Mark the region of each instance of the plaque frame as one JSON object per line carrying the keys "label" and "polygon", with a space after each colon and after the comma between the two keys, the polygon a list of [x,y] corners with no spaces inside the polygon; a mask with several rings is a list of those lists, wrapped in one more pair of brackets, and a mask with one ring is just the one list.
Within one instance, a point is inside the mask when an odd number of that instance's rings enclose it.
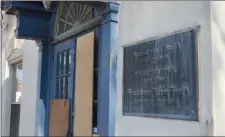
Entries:
{"label": "plaque frame", "polygon": [[[178,30],[171,33],[168,33],[164,35],[152,37],[150,37],[146,39],[139,40],[138,42],[134,42],[130,44],[127,44],[121,45],[121,49],[122,51],[120,52],[121,56],[121,68],[119,69],[122,69],[122,92],[122,115],[125,116],[144,117],[148,118],[167,119],[177,120],[192,121],[199,121],[199,106],[200,108],[199,99],[199,64],[198,66],[199,58],[198,54],[199,50],[199,43],[198,45],[199,39],[199,33],[201,28],[198,24],[198,26],[186,28],[187,29]],[[196,116],[191,118],[188,118],[181,115],[177,116],[169,115],[169,116],[166,114],[154,114],[128,113],[124,113],[123,111],[124,103],[123,99],[124,93],[124,48],[133,46],[154,40],[160,39],[175,35],[184,33],[190,31],[194,31],[194,48],[193,46],[195,58],[194,67],[195,73],[194,71],[195,84],[194,89],[195,87],[195,97],[197,98],[193,99],[196,101],[196,108],[195,113],[196,111]]]}

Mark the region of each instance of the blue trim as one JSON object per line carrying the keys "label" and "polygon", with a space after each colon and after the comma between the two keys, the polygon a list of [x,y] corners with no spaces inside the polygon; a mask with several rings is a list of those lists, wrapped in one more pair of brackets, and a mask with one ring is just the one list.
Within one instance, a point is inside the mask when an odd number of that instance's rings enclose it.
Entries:
{"label": "blue trim", "polygon": [[38,12],[33,10],[19,9],[19,14],[17,17],[17,21],[16,36],[17,38],[30,39],[35,39],[33,40],[40,39],[48,39],[49,35],[49,23],[51,15],[51,13],[43,12]]}
{"label": "blue trim", "polygon": [[[49,100],[49,96],[51,84],[50,74],[51,74],[50,68],[51,66],[51,46],[45,45],[43,45],[42,54],[42,60],[41,77],[41,84],[40,99],[38,106],[39,106],[39,110],[37,113],[38,117],[43,118],[38,120],[38,131],[42,131],[45,132],[37,135],[41,136],[47,136],[48,132],[48,122],[47,122],[49,118],[49,104],[50,106]],[[43,107],[40,103],[42,103],[43,101]]]}
{"label": "blue trim", "polygon": [[[77,2],[79,3],[88,4],[86,5],[91,5],[93,4],[98,6],[93,8],[93,18],[90,20],[74,27],[67,31],[62,33],[62,34],[55,36],[54,37],[54,41],[52,41],[52,45],[53,44],[57,43],[72,36],[76,36],[79,35],[87,30],[89,30],[95,27],[96,27],[101,24],[102,20],[103,20],[102,13],[103,10],[97,10],[100,9],[104,9],[105,2],[95,1],[94,3],[90,1],[86,1],[81,2]],[[102,7],[97,7],[99,6],[100,6]],[[57,6],[58,8],[58,5]]]}
{"label": "blue trim", "polygon": [[119,4],[110,2],[111,3],[107,3],[107,9],[104,16],[104,19],[102,27],[102,36],[100,50],[99,74],[100,81],[99,84],[99,92],[100,90],[99,99],[99,115],[100,119],[98,124],[99,124],[98,132],[100,136],[115,136],[115,115],[116,111],[115,107],[117,103],[116,102],[116,93],[117,87],[116,83],[117,73],[117,59],[118,37],[117,28],[118,24],[117,15],[119,8]]}
{"label": "blue trim", "polygon": [[52,48],[53,50],[52,46],[49,45],[47,48],[48,48],[48,59],[47,57],[48,62],[47,67],[48,65],[48,72],[47,76],[48,78],[48,82],[46,82],[50,85],[46,87],[47,91],[46,96],[46,111],[45,115],[46,113],[45,126],[45,136],[48,136],[49,134],[49,128],[50,112],[50,105],[51,91],[53,83],[52,79],[51,78],[53,71],[52,73],[51,69],[53,65],[53,52]]}
{"label": "blue trim", "polygon": [[[101,136],[115,136],[115,118],[116,94],[117,84],[116,86],[117,66],[117,27],[117,15],[119,8],[119,4],[110,2],[99,8],[104,10],[101,15],[99,15],[94,26],[99,24],[99,21],[103,22],[100,30],[99,28],[100,33],[99,58],[99,85],[98,98],[99,102],[98,111],[98,134]],[[27,8],[19,8],[20,13],[18,20],[19,25],[17,33],[20,38],[33,39],[40,39],[47,44],[43,46],[42,61],[41,86],[40,99],[43,100],[45,109],[44,136],[49,136],[50,105],[50,101],[53,97],[52,92],[54,88],[54,81],[52,78],[54,71],[52,71],[54,67],[54,49],[53,45],[49,45],[52,40],[53,40],[54,34],[55,17],[57,8],[54,9],[53,15],[49,12],[43,12],[32,10],[27,10]],[[72,35],[76,35],[83,34],[91,27],[87,25],[85,29],[71,33]],[[73,81],[70,83],[75,83],[75,73],[75,71],[73,75]],[[73,38],[74,44],[72,41],[72,47],[75,48],[75,41]],[[76,86],[73,86],[73,92]],[[37,115],[40,115],[39,111]]]}
{"label": "blue trim", "polygon": [[51,68],[53,64],[53,47],[50,45],[49,40],[50,42],[53,38],[52,34],[54,33],[54,29],[55,17],[56,12],[55,12],[57,8],[55,8],[52,13],[52,15],[48,25],[49,29],[48,37],[43,40],[48,41],[48,45],[45,47],[42,48],[46,48],[46,53],[44,53],[48,55],[42,56],[42,60],[44,60],[46,62],[44,66],[42,66],[42,72],[45,78],[43,78],[44,83],[41,85],[42,89],[41,92],[45,92],[45,108],[44,131],[44,136],[48,136],[49,134],[49,130],[50,112],[50,105],[51,91],[53,83],[52,83],[53,81],[51,79],[52,73]]}
{"label": "blue trim", "polygon": [[[38,124],[37,122],[38,128],[37,126],[38,130],[38,136],[43,136],[45,135],[46,121],[45,123],[46,117],[46,113],[45,113],[47,109],[48,104],[47,100],[46,96],[47,98],[48,88],[49,87],[48,80],[48,55],[49,51],[48,48],[43,48],[42,53],[42,59],[41,76],[41,83],[40,98],[38,102],[39,102],[38,104],[38,108],[39,108],[37,112],[38,120]],[[45,133],[39,133],[43,131]],[[43,107],[41,103],[43,102]]]}
{"label": "blue trim", "polygon": [[7,1],[4,6],[4,10],[6,11],[6,14],[14,14],[12,10],[13,8],[24,9],[31,10],[35,10],[40,12],[42,11],[46,12],[46,11],[43,5],[39,5],[34,3],[33,4],[23,1]]}
{"label": "blue trim", "polygon": [[[50,83],[51,83],[49,87],[48,95],[47,100],[48,104],[46,112],[46,116],[45,123],[46,121],[45,132],[45,136],[49,136],[50,112],[50,101],[56,97],[55,92],[56,91],[55,87],[56,83],[55,79],[56,69],[56,60],[57,62],[56,55],[57,53],[66,49],[71,49],[71,51],[73,51],[74,47],[74,39],[68,39],[55,45],[52,45],[48,47],[49,49],[49,53],[48,53],[50,57],[49,65],[49,69],[50,73],[48,73],[49,75]],[[73,84],[74,82],[74,73],[72,69],[71,72],[71,82],[70,89],[71,87],[73,91],[72,83]],[[72,91],[72,97],[69,99],[73,100],[70,102],[72,103],[71,110],[71,115],[74,107],[74,105],[73,107],[74,95]],[[72,53],[72,61],[71,59],[72,63],[74,59],[73,52]],[[70,122],[70,125],[73,124],[73,120],[71,124]],[[73,119],[72,116],[71,119]],[[71,93],[70,94],[71,96]]]}
{"label": "blue trim", "polygon": [[[58,53],[68,49],[71,49],[72,51],[72,39],[71,39],[64,41],[55,45],[54,48],[54,56],[52,72],[54,72],[52,76],[54,83],[53,81],[53,85],[56,85],[56,78],[55,80],[56,76],[57,62],[57,55]],[[54,86],[51,91],[51,98],[49,99],[55,99],[57,98],[56,91],[56,87]],[[62,70],[63,66],[63,64],[60,64],[60,70]],[[60,91],[62,91],[62,86],[60,86]],[[59,96],[62,96],[62,93],[60,93],[61,95]],[[62,83],[62,80],[61,81]]]}
{"label": "blue trim", "polygon": [[[96,44],[98,44],[98,100],[97,115],[97,129],[99,129],[102,127],[100,126],[99,125],[101,118],[99,114],[100,114],[101,110],[99,106],[100,103],[101,91],[99,86],[101,85],[100,82],[101,82],[100,79],[101,81],[100,76],[101,78],[100,72],[100,68],[101,54],[100,55],[101,51],[101,46],[102,36],[102,32],[101,34],[102,28],[100,27],[98,27],[95,32],[96,36],[95,36],[97,39],[98,40]],[[99,130],[97,130],[97,134],[99,134]]]}
{"label": "blue trim", "polygon": [[[70,87],[72,90],[71,89],[72,93],[71,94],[72,98],[71,103],[72,107],[70,115],[71,113],[72,115],[70,122],[70,129],[72,133],[72,137],[73,135],[74,122],[74,118],[75,112],[74,114],[75,105],[74,107],[75,101],[75,88],[76,84],[75,86],[76,69],[76,41],[73,37],[72,42],[72,50],[71,48],[72,53],[70,54],[72,54],[72,58],[71,62],[73,63],[72,65],[73,67],[71,69],[72,80],[70,84],[71,84]],[[74,66],[74,71],[73,69]]]}
{"label": "blue trim", "polygon": [[57,11],[58,5],[58,1],[57,4],[55,8],[54,8],[52,12],[52,16],[49,24],[50,29],[49,33],[49,37],[50,41],[53,41],[54,37],[55,27],[55,23]]}

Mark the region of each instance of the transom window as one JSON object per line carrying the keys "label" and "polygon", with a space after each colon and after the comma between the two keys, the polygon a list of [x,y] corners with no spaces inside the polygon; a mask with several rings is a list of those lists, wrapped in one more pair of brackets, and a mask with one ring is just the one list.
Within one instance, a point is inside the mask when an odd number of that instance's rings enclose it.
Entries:
{"label": "transom window", "polygon": [[63,1],[65,2],[60,1],[58,5],[58,7],[56,17],[55,34],[55,36],[57,36],[71,29],[76,26],[76,27],[85,22],[92,19],[93,15],[93,13],[92,6],[89,5],[76,3],[72,1]]}

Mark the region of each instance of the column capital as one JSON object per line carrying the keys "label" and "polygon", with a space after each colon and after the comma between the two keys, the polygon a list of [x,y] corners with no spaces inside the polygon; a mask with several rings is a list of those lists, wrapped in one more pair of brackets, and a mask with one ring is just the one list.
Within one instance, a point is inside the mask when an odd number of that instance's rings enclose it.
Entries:
{"label": "column capital", "polygon": [[117,2],[110,1],[112,2],[108,2],[106,5],[106,9],[107,7],[108,12],[118,13],[119,12],[120,4]]}
{"label": "column capital", "polygon": [[36,45],[39,47],[39,50],[37,51],[41,52],[44,48],[48,47],[49,43],[48,45],[48,40],[46,39],[44,40],[35,40]]}
{"label": "column capital", "polygon": [[118,2],[114,2],[110,1],[111,2],[107,2],[104,6],[103,8],[101,7],[103,9],[102,15],[104,18],[103,22],[101,23],[104,24],[110,22],[116,22],[117,24],[118,20],[118,16],[117,16],[119,11],[120,5]]}

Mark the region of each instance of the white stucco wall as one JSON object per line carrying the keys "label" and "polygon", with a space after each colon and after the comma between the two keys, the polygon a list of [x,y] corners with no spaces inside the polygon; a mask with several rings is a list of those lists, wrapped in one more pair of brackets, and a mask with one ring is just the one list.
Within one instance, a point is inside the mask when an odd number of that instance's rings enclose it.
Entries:
{"label": "white stucco wall", "polygon": [[[125,136],[154,136],[158,135],[173,136],[178,136],[199,135],[201,136],[213,134],[212,121],[212,71],[213,71],[212,64],[212,50],[210,33],[210,2],[204,1],[121,1],[121,7],[119,15],[119,43],[118,68],[118,81],[117,100],[116,123],[116,135]],[[198,51],[199,95],[199,121],[197,122],[180,120],[172,120],[156,118],[149,118],[125,116],[122,115],[122,79],[123,75],[122,72],[123,54],[122,45],[131,44],[150,37],[163,36],[169,33],[191,27],[195,27],[199,25],[201,26],[198,39]]]}
{"label": "white stucco wall", "polygon": [[[35,134],[36,127],[35,123],[36,119],[36,105],[37,91],[39,90],[38,75],[40,74],[38,66],[39,57],[38,48],[34,41],[28,40],[15,40],[15,44],[19,47],[22,54],[23,66],[22,93],[21,100],[20,119],[19,136],[34,136]],[[2,127],[0,128],[2,129],[1,136],[9,136],[10,126],[10,118],[11,108],[12,95],[11,97],[12,91],[12,70],[10,70],[12,67],[11,62],[8,62],[5,56],[6,48],[4,47],[9,46],[10,42],[9,43],[10,38],[15,35],[14,31],[16,24],[16,16],[4,15],[4,20],[9,23],[9,29],[4,31],[3,30],[2,47],[3,47],[1,51],[2,55],[1,59],[2,66],[1,70],[2,72],[1,79],[2,77],[1,86],[3,87],[1,100],[2,106],[1,111],[2,109],[2,119],[1,123]],[[13,55],[10,57],[18,57]],[[19,52],[15,52],[11,54],[18,53]]]}
{"label": "white stucco wall", "polygon": [[23,84],[21,102],[21,109],[19,135],[22,136],[35,136],[36,128],[35,124],[36,118],[36,107],[37,99],[38,81],[38,75],[40,75],[38,69],[38,58],[39,60],[38,53],[38,48],[35,43],[36,42],[32,41],[24,40],[23,46],[22,51],[23,49]]}
{"label": "white stucco wall", "polygon": [[6,24],[8,24],[8,28],[1,28],[2,33],[1,42],[1,74],[1,92],[1,113],[1,126],[2,124],[1,131],[1,135],[3,136],[7,136],[9,135],[10,127],[10,120],[12,96],[12,88],[11,84],[13,83],[12,78],[12,70],[11,66],[8,62],[6,58],[6,46],[9,41],[12,37],[12,34],[14,27],[15,29],[16,17],[5,15],[3,11],[3,17],[2,21]]}
{"label": "white stucco wall", "polygon": [[[5,72],[6,74],[5,69],[5,63],[3,63],[5,59],[4,57],[5,55],[4,49],[2,46],[1,55],[1,68],[0,72],[1,71],[0,75],[1,79],[1,87],[0,91],[1,89],[1,95],[0,93],[1,97],[1,103],[0,108],[1,106],[1,111],[2,113],[0,114],[1,116],[1,123],[2,123],[1,125],[5,124],[4,123],[4,116],[5,116],[4,112],[5,106],[4,108],[5,104],[5,99],[4,101],[5,96],[5,92],[2,91],[5,91],[5,83],[4,85],[5,81],[4,83],[5,79]],[[4,133],[4,128],[5,130],[4,126],[1,126],[1,134],[3,137]]]}
{"label": "white stucco wall", "polygon": [[212,49],[213,69],[213,99],[214,105],[213,105],[214,125],[214,135],[219,136],[224,136],[225,134],[225,129],[224,131],[225,123],[225,20],[224,16],[225,10],[225,2],[223,1],[211,1],[211,24],[212,44]]}

